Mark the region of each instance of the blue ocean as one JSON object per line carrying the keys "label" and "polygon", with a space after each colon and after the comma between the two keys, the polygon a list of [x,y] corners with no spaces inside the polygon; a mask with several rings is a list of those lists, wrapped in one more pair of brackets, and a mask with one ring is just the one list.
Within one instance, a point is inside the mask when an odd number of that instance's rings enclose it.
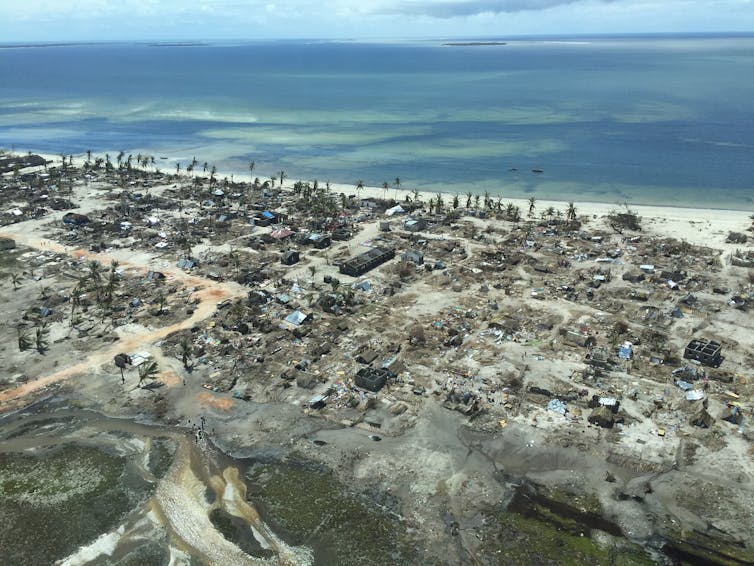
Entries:
{"label": "blue ocean", "polygon": [[256,161],[255,176],[272,175],[283,169],[290,178],[381,186],[400,177],[401,188],[460,193],[468,192],[565,200],[683,205],[754,210],[754,35],[716,36],[711,35],[495,39],[484,45],[428,41],[381,43],[305,41],[170,44],[124,43],[56,45],[3,45],[0,53],[0,148],[56,153],[117,152],[154,154],[163,170],[175,170],[175,162],[188,163],[193,157],[248,180],[248,161]]}

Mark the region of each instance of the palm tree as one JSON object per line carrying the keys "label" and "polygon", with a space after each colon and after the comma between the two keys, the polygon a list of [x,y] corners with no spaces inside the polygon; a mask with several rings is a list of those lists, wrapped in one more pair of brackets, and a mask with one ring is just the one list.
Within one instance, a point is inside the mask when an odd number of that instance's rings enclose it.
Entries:
{"label": "palm tree", "polygon": [[280,186],[282,189],[284,180],[286,178],[286,174],[285,171],[281,170],[279,174],[279,180]]}
{"label": "palm tree", "polygon": [[520,220],[521,214],[520,208],[517,206],[513,206],[511,214],[510,220],[514,222],[518,222]]}
{"label": "palm tree", "polygon": [[181,166],[180,162],[177,162],[176,165],[176,176],[179,175],[181,167]]}
{"label": "palm tree", "polygon": [[181,340],[179,344],[180,351],[181,355],[181,359],[184,369],[189,370],[189,362],[193,351],[192,344],[188,337],[184,335]]}
{"label": "palm tree", "polygon": [[394,181],[394,186],[395,184],[396,189],[400,189],[400,187],[401,181],[399,177],[396,177]]}
{"label": "palm tree", "polygon": [[363,190],[364,186],[363,182],[362,180],[358,180],[356,184],[356,189],[357,195]]}
{"label": "palm tree", "polygon": [[141,364],[138,368],[139,378],[138,387],[142,387],[142,383],[146,380],[154,380],[159,372],[158,365],[156,361],[149,361]]}
{"label": "palm tree", "polygon": [[92,153],[90,149],[86,151],[87,158],[87,162],[90,162],[91,160],[91,153]]}
{"label": "palm tree", "polygon": [[467,200],[466,201],[466,209],[471,208],[471,207],[473,195],[470,191],[466,193]]}
{"label": "palm tree", "polygon": [[125,354],[117,354],[114,358],[114,364],[119,368],[121,377],[122,383],[125,383],[124,370],[126,367],[126,365],[130,363],[130,357]]}
{"label": "palm tree", "polygon": [[73,326],[74,316],[75,312],[80,306],[81,302],[81,298],[83,294],[80,283],[72,289],[70,299],[71,304],[70,325]]}
{"label": "palm tree", "polygon": [[107,285],[106,286],[106,292],[107,300],[110,301],[112,300],[113,291],[114,291],[120,283],[117,271],[119,264],[116,260],[112,260],[109,272]]}
{"label": "palm tree", "polygon": [[478,194],[477,193],[474,197],[474,208],[478,210],[479,208],[480,195]]}
{"label": "palm tree", "polygon": [[157,315],[162,315],[164,311],[167,302],[165,296],[161,293],[160,292],[157,296],[156,301],[158,306]]}
{"label": "palm tree", "polygon": [[387,191],[389,187],[389,184],[386,180],[382,185],[383,191],[383,199],[386,200],[386,197]]}
{"label": "palm tree", "polygon": [[31,347],[31,343],[28,332],[27,330],[20,326],[16,328],[17,331],[19,351],[23,352],[27,350]]}
{"label": "palm tree", "polygon": [[574,224],[576,220],[577,216],[577,210],[573,202],[568,202],[568,208],[566,214],[566,219],[569,226]]}
{"label": "palm tree", "polygon": [[98,298],[100,293],[100,287],[102,280],[102,267],[98,260],[92,260],[87,263],[88,274],[87,278],[91,283],[96,291]]}
{"label": "palm tree", "polygon": [[255,161],[253,160],[249,162],[248,166],[250,174],[250,179],[253,179],[253,171],[255,167]]}
{"label": "palm tree", "polygon": [[118,166],[119,170],[121,167],[122,161],[125,154],[123,151],[120,151],[117,156],[116,159]]}
{"label": "palm tree", "polygon": [[40,289],[40,293],[39,298],[40,301],[45,301],[49,298],[51,290],[50,288],[46,286],[42,286]]}
{"label": "palm tree", "polygon": [[528,214],[529,217],[533,216],[536,204],[536,198],[535,196],[531,196],[528,200],[529,205]]}
{"label": "palm tree", "polygon": [[459,206],[459,198],[458,194],[455,194],[452,202],[453,209],[457,209]]}
{"label": "palm tree", "polygon": [[40,354],[44,353],[48,346],[49,329],[47,327],[45,323],[40,326],[36,327],[35,332],[35,346],[37,350]]}

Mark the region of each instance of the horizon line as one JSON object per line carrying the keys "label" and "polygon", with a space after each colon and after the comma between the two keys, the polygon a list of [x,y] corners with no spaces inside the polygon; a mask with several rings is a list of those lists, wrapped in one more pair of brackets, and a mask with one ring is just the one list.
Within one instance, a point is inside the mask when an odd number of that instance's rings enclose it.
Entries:
{"label": "horizon line", "polygon": [[671,31],[649,32],[607,32],[603,33],[587,32],[559,33],[521,33],[502,35],[417,36],[407,37],[298,37],[238,38],[198,37],[168,38],[74,39],[47,40],[35,39],[0,41],[1,47],[30,47],[79,46],[127,43],[140,44],[200,46],[204,44],[225,42],[242,43],[305,42],[309,41],[324,42],[340,42],[363,43],[388,42],[479,40],[511,40],[557,38],[593,38],[597,39],[614,38],[652,38],[675,37],[754,37],[754,29],[747,31]]}

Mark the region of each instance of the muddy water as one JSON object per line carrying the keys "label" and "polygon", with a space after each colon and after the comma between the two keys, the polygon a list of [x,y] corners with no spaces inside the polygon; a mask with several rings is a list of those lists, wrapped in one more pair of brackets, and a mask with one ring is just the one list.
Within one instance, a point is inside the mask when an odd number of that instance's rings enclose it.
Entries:
{"label": "muddy water", "polygon": [[314,552],[306,546],[293,547],[285,543],[262,521],[255,508],[246,501],[246,487],[237,464],[204,440],[197,441],[192,434],[176,429],[140,425],[130,421],[107,418],[96,413],[49,406],[3,418],[0,439],[0,554],[6,564],[65,564],[104,563],[127,564],[253,564],[257,563],[312,564]]}

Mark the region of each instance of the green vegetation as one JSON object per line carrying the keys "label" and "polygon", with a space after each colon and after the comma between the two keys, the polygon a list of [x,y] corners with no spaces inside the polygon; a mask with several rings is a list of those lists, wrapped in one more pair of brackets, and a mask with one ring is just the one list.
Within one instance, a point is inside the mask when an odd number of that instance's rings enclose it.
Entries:
{"label": "green vegetation", "polygon": [[0,555],[6,564],[49,564],[64,557],[117,525],[123,518],[147,493],[147,486],[129,480],[130,489],[125,487],[126,458],[114,456],[94,448],[67,445],[53,452],[32,456],[10,453],[0,454],[0,529],[4,535],[0,539]]}
{"label": "green vegetation", "polygon": [[255,505],[264,512],[265,518],[276,532],[284,533],[285,538],[293,545],[307,544],[314,546],[318,562],[343,565],[368,565],[413,564],[419,562],[407,539],[405,528],[397,518],[388,514],[380,505],[347,491],[329,472],[306,462],[290,463],[257,463],[246,474],[251,483],[249,493]]}
{"label": "green vegetation", "polygon": [[573,529],[576,525],[570,521],[563,521],[550,513],[548,517],[552,522],[540,520],[511,512],[501,511],[487,516],[489,521],[493,521],[497,529],[494,538],[485,540],[477,554],[494,558],[494,564],[531,564],[559,566],[580,566],[584,564],[611,566],[635,566],[657,564],[640,546],[626,543],[605,548],[588,536],[573,533]]}
{"label": "green vegetation", "polygon": [[233,516],[221,509],[214,509],[210,515],[210,520],[220,533],[228,540],[234,543],[246,553],[252,556],[262,558],[270,558],[274,556],[274,552],[269,549],[264,549],[255,538],[248,524],[244,520]]}
{"label": "green vegetation", "polygon": [[167,472],[172,464],[176,448],[175,444],[172,441],[160,439],[153,439],[150,452],[149,451],[148,467],[149,471],[158,479],[162,478]]}

